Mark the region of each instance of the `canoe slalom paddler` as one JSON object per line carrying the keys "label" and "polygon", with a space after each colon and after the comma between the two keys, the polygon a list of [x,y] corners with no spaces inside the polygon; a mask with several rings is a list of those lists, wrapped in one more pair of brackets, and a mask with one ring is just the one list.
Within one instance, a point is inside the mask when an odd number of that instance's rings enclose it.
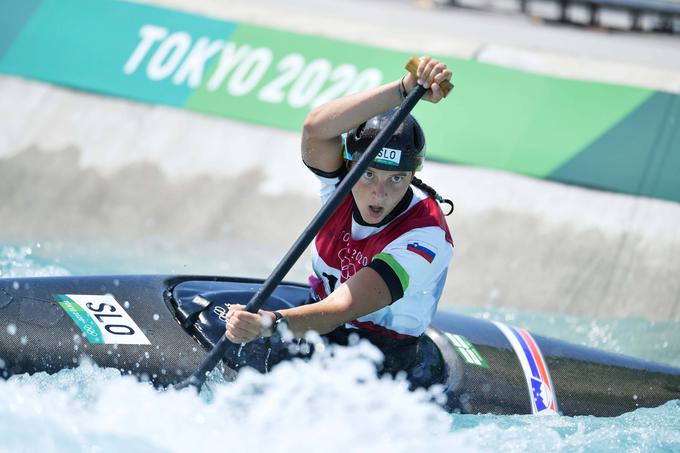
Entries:
{"label": "canoe slalom paddler", "polygon": [[[309,304],[288,309],[250,313],[241,305],[231,305],[227,317],[227,338],[234,343],[244,343],[272,335],[278,325],[284,322],[297,337],[316,330],[332,343],[347,344],[353,334],[367,339],[384,353],[383,372],[409,370],[416,363],[419,340],[431,322],[443,289],[453,251],[453,241],[439,202],[443,204],[449,215],[454,205],[414,175],[422,167],[426,149],[424,132],[414,117],[409,114],[344,200],[318,233],[311,247],[314,274],[310,277],[311,295]],[[395,113],[395,109],[418,83],[428,90],[423,99],[436,104],[445,97],[441,84],[450,81],[452,73],[444,63],[428,57],[419,58],[416,72],[379,87],[333,100],[311,111],[305,120],[301,145],[303,162],[321,181],[321,201],[325,204],[345,175]]]}

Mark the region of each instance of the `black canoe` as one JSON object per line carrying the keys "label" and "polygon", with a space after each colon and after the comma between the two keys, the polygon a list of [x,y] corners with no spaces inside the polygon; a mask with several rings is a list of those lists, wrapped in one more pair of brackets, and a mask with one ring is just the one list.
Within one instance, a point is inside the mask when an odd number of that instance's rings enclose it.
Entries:
{"label": "black canoe", "polygon": [[[159,386],[177,383],[192,373],[224,332],[224,317],[227,303],[247,303],[263,281],[250,279],[194,276],[103,276],[0,279],[0,325],[7,327],[0,330],[0,366],[5,377],[21,373],[54,372],[77,365],[83,354],[101,366],[118,368],[123,372],[147,378]],[[642,407],[654,407],[680,397],[680,369],[575,345],[529,333],[522,329],[439,310],[419,345],[419,364],[409,375],[444,384],[447,396],[446,409],[466,413],[523,414],[559,413],[565,415],[615,416]],[[264,370],[273,350],[272,342],[255,342],[238,354],[236,345],[225,357],[225,364],[232,369],[247,365]],[[279,285],[265,305],[265,309],[285,308],[307,303],[308,286],[287,283]]]}

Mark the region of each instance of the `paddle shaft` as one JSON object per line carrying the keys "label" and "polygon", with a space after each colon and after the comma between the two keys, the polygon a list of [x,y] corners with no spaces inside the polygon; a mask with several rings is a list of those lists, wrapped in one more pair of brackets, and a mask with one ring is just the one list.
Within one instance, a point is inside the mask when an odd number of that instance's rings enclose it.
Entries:
{"label": "paddle shaft", "polygon": [[[361,157],[339,184],[332,196],[316,215],[271,274],[246,306],[247,311],[254,313],[258,311],[289,271],[340,204],[394,133],[427,90],[420,85],[416,86],[403,101],[385,128],[376,137]],[[192,375],[175,387],[179,389],[192,385],[199,390],[205,380],[207,375],[217,364],[221,359],[231,343],[225,335],[219,341]]]}

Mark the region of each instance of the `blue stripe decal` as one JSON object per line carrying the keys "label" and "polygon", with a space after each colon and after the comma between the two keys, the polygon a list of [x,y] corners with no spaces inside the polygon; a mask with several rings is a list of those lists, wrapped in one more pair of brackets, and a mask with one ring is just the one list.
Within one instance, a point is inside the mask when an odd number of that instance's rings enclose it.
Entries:
{"label": "blue stripe decal", "polygon": [[540,380],[541,378],[535,361],[533,355],[530,350],[523,337],[518,333],[514,327],[509,326],[512,332],[520,343],[530,366],[532,373],[533,377]]}

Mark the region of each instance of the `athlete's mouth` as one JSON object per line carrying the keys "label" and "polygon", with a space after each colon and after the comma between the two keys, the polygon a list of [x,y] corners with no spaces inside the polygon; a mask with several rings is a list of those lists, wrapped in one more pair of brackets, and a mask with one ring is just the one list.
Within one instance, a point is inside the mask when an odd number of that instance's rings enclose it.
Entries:
{"label": "athlete's mouth", "polygon": [[379,206],[371,205],[369,205],[368,208],[369,212],[372,216],[376,217],[380,216],[384,212],[384,208]]}

